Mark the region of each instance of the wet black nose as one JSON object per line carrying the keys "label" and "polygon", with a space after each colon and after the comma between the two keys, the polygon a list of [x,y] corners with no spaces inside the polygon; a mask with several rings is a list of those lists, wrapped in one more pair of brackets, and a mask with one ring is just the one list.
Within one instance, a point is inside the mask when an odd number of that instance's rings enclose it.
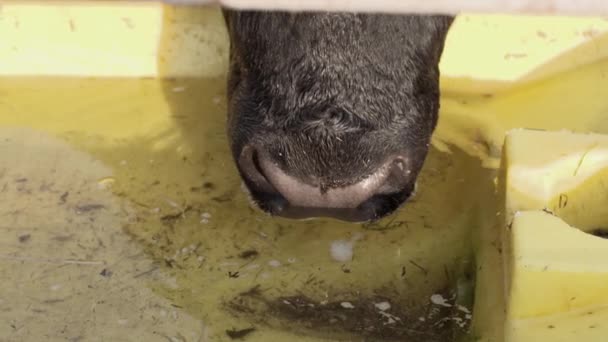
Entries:
{"label": "wet black nose", "polygon": [[409,198],[414,190],[416,176],[409,166],[408,159],[400,155],[390,158],[374,172],[361,181],[345,187],[327,189],[323,192],[318,185],[306,183],[289,175],[280,168],[264,150],[250,146],[246,146],[241,153],[238,163],[241,174],[254,200],[261,209],[274,215],[290,218],[301,219],[317,217],[329,217],[352,222],[362,222],[378,219],[391,213]]}

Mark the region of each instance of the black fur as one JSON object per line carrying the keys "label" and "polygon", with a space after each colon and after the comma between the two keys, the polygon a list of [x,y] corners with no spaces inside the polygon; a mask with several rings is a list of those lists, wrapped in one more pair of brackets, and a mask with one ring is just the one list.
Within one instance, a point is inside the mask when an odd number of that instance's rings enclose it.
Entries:
{"label": "black fur", "polygon": [[390,156],[399,154],[408,156],[414,181],[426,157],[431,136],[436,126],[439,103],[439,74],[438,65],[452,17],[439,16],[338,13],[301,13],[223,10],[231,42],[228,90],[229,106],[228,129],[233,156],[237,159],[244,144],[254,143],[265,148],[285,172],[306,182],[313,180],[322,188],[340,187],[356,183],[373,172]]}

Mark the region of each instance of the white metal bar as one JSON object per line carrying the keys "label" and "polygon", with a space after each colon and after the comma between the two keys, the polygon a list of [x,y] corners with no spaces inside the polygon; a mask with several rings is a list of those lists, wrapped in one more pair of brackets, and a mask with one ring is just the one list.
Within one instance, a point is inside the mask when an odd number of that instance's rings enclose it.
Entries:
{"label": "white metal bar", "polygon": [[163,0],[167,3],[180,4],[203,4],[218,3],[225,6],[243,9],[267,9],[297,11],[304,10],[354,11],[369,12],[430,13],[453,14],[464,13],[536,14],[541,15],[590,15],[597,16],[608,15],[608,0]]}

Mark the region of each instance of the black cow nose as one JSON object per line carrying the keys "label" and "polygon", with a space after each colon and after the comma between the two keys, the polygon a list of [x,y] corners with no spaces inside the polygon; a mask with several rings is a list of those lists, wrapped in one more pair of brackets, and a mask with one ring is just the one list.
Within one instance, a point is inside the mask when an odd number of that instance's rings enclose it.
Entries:
{"label": "black cow nose", "polygon": [[323,192],[318,185],[308,184],[291,176],[280,168],[264,150],[251,146],[246,146],[243,150],[238,161],[239,169],[253,199],[261,209],[273,215],[290,218],[301,219],[317,217],[328,217],[351,222],[363,222],[378,219],[394,211],[410,197],[415,187],[415,176],[408,166],[407,159],[401,156],[391,158],[370,175],[358,183],[343,187],[327,189]]}

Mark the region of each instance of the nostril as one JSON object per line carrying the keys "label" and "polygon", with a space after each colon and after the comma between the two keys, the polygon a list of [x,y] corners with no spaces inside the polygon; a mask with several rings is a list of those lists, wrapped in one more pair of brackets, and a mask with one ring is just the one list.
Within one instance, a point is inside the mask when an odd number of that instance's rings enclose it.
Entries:
{"label": "nostril", "polygon": [[412,169],[408,159],[400,156],[398,156],[386,163],[379,173],[382,175],[381,180],[373,191],[370,197],[360,204],[357,209],[360,215],[369,219],[374,220],[389,214],[402,205],[413,193],[415,189],[415,173]]}
{"label": "nostril", "polygon": [[268,192],[276,192],[276,191],[265,175],[263,170],[260,166],[258,151],[252,146],[245,146],[242,151],[238,161],[239,167],[243,175],[245,180],[258,190]]}
{"label": "nostril", "polygon": [[387,164],[385,174],[386,175],[382,184],[378,187],[374,193],[378,195],[390,194],[400,192],[404,190],[412,180],[412,171],[407,160],[401,157],[398,157]]}
{"label": "nostril", "polygon": [[413,185],[409,184],[405,185],[404,187],[391,189],[385,193],[379,193],[364,201],[357,209],[360,215],[367,218],[369,220],[374,220],[386,216],[397,209],[410,198],[415,189],[415,182]]}
{"label": "nostril", "polygon": [[279,214],[287,208],[288,204],[287,200],[278,192],[267,177],[263,169],[260,164],[260,153],[252,146],[246,146],[243,149],[238,161],[238,164],[244,180],[247,184],[249,190],[252,194],[255,201],[262,209],[272,214]]}
{"label": "nostril", "polygon": [[408,176],[411,172],[411,171],[407,166],[407,165],[406,161],[402,158],[398,158],[393,161],[393,169],[394,167],[396,171],[402,173],[406,176]]}
{"label": "nostril", "polygon": [[288,203],[286,199],[278,193],[269,193],[266,192],[262,193],[257,193],[256,198],[257,203],[260,208],[265,211],[273,215],[278,215],[284,212],[288,208]]}

